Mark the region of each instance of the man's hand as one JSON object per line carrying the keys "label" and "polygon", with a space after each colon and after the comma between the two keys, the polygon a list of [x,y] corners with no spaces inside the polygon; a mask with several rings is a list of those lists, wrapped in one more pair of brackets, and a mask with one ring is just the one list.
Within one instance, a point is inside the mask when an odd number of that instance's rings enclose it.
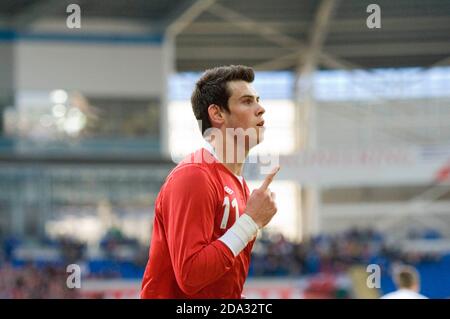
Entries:
{"label": "man's hand", "polygon": [[263,183],[260,188],[254,190],[251,195],[247,202],[246,209],[246,214],[250,216],[260,228],[261,228],[268,224],[277,211],[275,200],[275,193],[270,191],[269,186],[280,169],[277,165],[272,172],[267,175]]}

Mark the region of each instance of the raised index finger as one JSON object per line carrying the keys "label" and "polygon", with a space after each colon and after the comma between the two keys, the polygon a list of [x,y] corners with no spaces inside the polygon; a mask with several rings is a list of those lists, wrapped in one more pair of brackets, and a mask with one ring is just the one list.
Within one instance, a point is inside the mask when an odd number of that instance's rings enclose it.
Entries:
{"label": "raised index finger", "polygon": [[272,171],[272,172],[267,175],[263,183],[259,189],[264,191],[267,190],[270,184],[273,180],[273,179],[280,169],[280,166],[276,166]]}

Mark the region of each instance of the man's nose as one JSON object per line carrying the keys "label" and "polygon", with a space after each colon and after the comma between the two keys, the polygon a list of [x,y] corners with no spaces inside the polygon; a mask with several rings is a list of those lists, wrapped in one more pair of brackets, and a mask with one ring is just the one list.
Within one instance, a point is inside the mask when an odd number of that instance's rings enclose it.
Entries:
{"label": "man's nose", "polygon": [[265,108],[260,105],[261,104],[258,104],[259,106],[257,110],[257,116],[261,116],[262,115],[266,112]]}

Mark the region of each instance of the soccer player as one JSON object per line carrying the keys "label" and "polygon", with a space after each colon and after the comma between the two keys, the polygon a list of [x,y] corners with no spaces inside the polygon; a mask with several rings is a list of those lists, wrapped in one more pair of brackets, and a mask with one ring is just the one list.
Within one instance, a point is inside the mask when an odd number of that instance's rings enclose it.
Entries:
{"label": "soccer player", "polygon": [[387,294],[381,297],[381,299],[429,299],[419,293],[420,289],[419,275],[417,271],[413,267],[409,266],[399,266],[394,272],[394,281],[398,289],[398,290]]}
{"label": "soccer player", "polygon": [[241,298],[244,283],[248,273],[252,247],[258,230],[267,225],[276,212],[275,195],[268,187],[280,167],[276,167],[266,177],[260,188],[253,191],[251,195],[242,174],[243,163],[251,148],[262,141],[264,130],[263,114],[266,110],[259,104],[259,96],[251,84],[254,79],[254,72],[250,67],[233,65],[214,68],[206,71],[196,84],[191,100],[194,113],[201,126],[202,133],[205,139],[205,147],[188,156],[173,169],[166,179],[155,202],[155,212],[153,232],[148,261],[142,283],[141,298]]}

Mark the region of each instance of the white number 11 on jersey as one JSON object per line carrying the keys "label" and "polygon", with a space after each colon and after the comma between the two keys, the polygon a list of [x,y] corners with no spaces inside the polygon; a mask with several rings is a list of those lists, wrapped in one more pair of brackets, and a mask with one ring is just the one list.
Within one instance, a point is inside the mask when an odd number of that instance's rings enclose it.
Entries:
{"label": "white number 11 on jersey", "polygon": [[[225,230],[228,222],[230,210],[230,200],[228,196],[227,195],[224,199],[223,205],[224,207],[224,213],[220,228]],[[236,198],[234,198],[231,203],[231,206],[235,209],[236,219],[236,220],[239,218],[239,214],[238,203]]]}

